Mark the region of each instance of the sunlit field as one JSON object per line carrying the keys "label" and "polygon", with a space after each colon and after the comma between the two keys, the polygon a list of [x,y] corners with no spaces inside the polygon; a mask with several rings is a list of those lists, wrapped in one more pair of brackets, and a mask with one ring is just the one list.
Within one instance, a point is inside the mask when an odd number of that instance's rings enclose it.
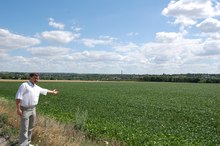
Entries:
{"label": "sunlit field", "polygon": [[[48,115],[62,122],[71,122],[77,124],[76,128],[85,131],[88,137],[96,139],[114,140],[131,145],[167,145],[195,145],[199,144],[206,145],[216,145],[220,144],[220,84],[200,84],[178,83],[159,83],[137,82],[40,82],[39,85],[46,88],[59,90],[61,94],[55,95],[41,96],[37,109],[39,113]],[[0,82],[0,97],[4,97],[10,100],[14,100],[16,92],[21,82]]]}

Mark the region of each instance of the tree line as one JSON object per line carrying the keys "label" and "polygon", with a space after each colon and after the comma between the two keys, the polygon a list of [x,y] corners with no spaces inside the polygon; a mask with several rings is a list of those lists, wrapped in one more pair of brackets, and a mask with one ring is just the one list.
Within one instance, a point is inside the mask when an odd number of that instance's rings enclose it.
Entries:
{"label": "tree line", "polygon": [[140,79],[143,81],[156,82],[181,82],[198,83],[220,83],[220,75],[218,74],[175,74],[173,75],[147,75]]}
{"label": "tree line", "polygon": [[[201,83],[220,83],[220,74],[169,74],[156,75],[146,74],[141,75],[135,74],[87,74],[67,73],[40,73],[40,76],[41,80],[82,80],[103,81],[132,81],[153,82],[180,82]],[[29,73],[27,72],[0,72],[0,79],[4,79],[23,80],[28,79]]]}

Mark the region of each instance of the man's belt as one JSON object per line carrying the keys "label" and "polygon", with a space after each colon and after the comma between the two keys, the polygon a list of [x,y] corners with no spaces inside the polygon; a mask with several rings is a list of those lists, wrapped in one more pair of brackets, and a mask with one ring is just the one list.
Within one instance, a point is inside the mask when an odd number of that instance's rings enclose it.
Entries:
{"label": "man's belt", "polygon": [[21,106],[22,109],[32,109],[36,107],[36,105],[31,105],[33,106]]}

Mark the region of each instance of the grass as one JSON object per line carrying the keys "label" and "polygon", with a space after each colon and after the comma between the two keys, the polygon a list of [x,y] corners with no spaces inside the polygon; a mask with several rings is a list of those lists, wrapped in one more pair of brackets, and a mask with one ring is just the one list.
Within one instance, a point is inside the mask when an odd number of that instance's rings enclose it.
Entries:
{"label": "grass", "polygon": [[9,124],[8,119],[8,115],[7,115],[3,113],[4,114],[0,114],[0,140],[1,138],[0,143],[0,145],[4,145],[7,144],[11,146],[15,145],[16,143],[17,145],[17,139],[18,129],[13,126]]}
{"label": "grass", "polygon": [[[108,141],[122,141],[117,144],[138,145],[220,145],[220,122],[220,89],[219,91],[220,84],[200,84],[178,83],[151,83],[129,82],[92,82],[58,83],[45,83],[41,82],[40,86],[52,89],[55,88],[59,90],[60,94],[56,96],[49,95],[45,97],[43,95],[40,99],[38,111],[42,114],[54,118],[63,123],[73,122],[77,124],[77,119],[88,137],[92,139]],[[8,98],[14,98],[15,93],[20,83],[0,83],[0,94]],[[86,113],[81,118],[77,117],[77,109],[79,113]]]}
{"label": "grass", "polygon": [[[92,141],[88,139],[85,138],[85,134],[83,132],[75,130],[74,125],[75,124],[63,124],[45,116],[38,115],[37,118],[37,123],[34,129],[32,140],[32,143],[41,146],[49,145],[58,146],[64,145],[67,146],[96,146],[103,145],[104,142],[100,142]],[[18,144],[19,126],[19,118],[16,114],[16,110],[15,103],[10,101],[8,101],[1,97],[0,100],[0,126],[1,130],[0,135],[2,137],[4,137],[7,142],[7,145],[11,145],[10,146]]]}

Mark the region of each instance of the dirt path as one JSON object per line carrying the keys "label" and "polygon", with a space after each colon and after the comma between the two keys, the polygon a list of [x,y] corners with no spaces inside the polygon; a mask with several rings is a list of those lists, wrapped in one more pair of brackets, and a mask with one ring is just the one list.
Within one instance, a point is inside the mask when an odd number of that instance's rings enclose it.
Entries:
{"label": "dirt path", "polygon": [[[95,81],[81,80],[39,80],[39,82],[111,82],[109,81]],[[4,79],[0,79],[0,82],[24,82],[28,80],[18,80]]]}

